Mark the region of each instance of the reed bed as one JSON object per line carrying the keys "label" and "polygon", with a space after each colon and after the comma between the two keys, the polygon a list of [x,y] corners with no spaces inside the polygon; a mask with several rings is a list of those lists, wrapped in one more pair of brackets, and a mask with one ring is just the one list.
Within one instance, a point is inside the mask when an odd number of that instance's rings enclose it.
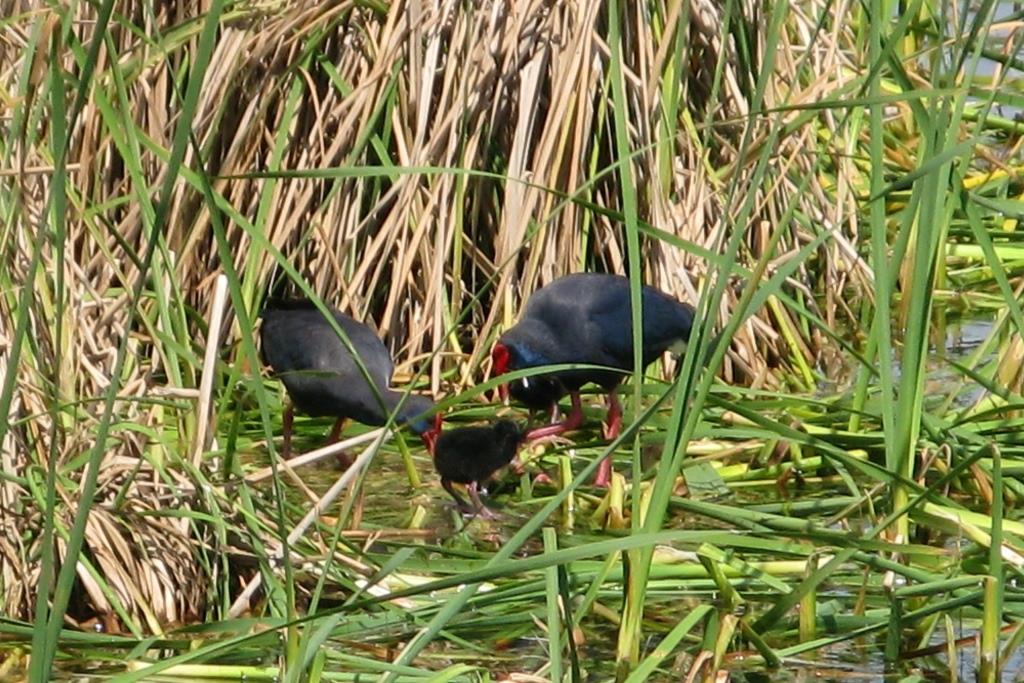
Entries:
{"label": "reed bed", "polygon": [[[124,681],[157,674],[309,680],[363,678],[578,680],[586,673],[626,680],[840,666],[828,653],[867,650],[892,667],[936,669],[955,679],[965,655],[986,682],[1020,660],[1024,548],[1018,502],[1024,491],[1024,456],[1019,438],[1021,395],[1019,126],[1001,107],[1018,108],[1020,16],[998,2],[970,8],[922,2],[707,3],[413,3],[223,2],[48,4],[7,0],[0,15],[0,330],[0,526],[1,632],[30,651],[8,650],[7,666],[42,681],[57,666],[112,665]],[[281,392],[262,375],[255,340],[260,304],[269,294],[300,293],[327,301],[376,327],[396,356],[402,381],[433,394],[455,422],[481,420],[501,410],[484,399],[491,342],[538,286],[579,269],[627,273],[699,307],[696,352],[633,380],[624,436],[610,445],[589,432],[531,453],[534,467],[555,474],[555,487],[533,486],[528,476],[504,502],[508,523],[493,528],[453,517],[417,478],[430,470],[425,457],[392,432],[351,432],[362,456],[340,480],[311,482],[307,463],[276,458]],[[973,309],[992,311],[986,333],[971,353],[947,358],[946,326]],[[605,495],[581,485],[607,451],[627,467]]]}

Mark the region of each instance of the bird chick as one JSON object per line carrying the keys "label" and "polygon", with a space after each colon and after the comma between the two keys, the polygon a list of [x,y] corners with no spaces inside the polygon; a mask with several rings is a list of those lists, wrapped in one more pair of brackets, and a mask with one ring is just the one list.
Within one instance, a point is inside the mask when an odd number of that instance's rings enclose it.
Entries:
{"label": "bird chick", "polygon": [[[473,511],[490,519],[494,514],[480,501],[478,490],[480,485],[488,480],[497,470],[513,461],[525,435],[523,430],[512,420],[501,419],[490,425],[465,427],[441,433],[433,444],[433,455],[435,467],[441,478],[442,485],[464,511]],[[453,487],[453,483],[465,484],[474,505],[470,507]]]}

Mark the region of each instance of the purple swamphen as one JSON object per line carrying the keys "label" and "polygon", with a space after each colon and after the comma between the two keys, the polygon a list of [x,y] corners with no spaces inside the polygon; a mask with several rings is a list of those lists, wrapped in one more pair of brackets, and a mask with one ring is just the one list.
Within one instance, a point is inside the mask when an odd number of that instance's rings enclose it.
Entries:
{"label": "purple swamphen", "polygon": [[[604,425],[604,437],[614,440],[621,431],[622,410],[616,392],[622,380],[633,368],[633,339],[629,279],[618,274],[578,273],[562,277],[535,291],[530,297],[518,322],[500,336],[492,351],[493,375],[545,365],[580,363],[606,366],[617,370],[580,369],[564,370],[513,381],[511,389],[503,384],[499,389],[504,400],[509,392],[532,408],[551,407],[567,392],[571,397],[572,409],[564,421],[530,431],[526,438],[531,439],[558,434],[578,428],[583,420],[579,389],[592,381],[607,391],[607,418]],[[642,314],[642,363],[645,368],[668,349],[680,349],[689,337],[695,314],[694,308],[652,287],[644,285],[641,292]],[[598,486],[607,486],[611,475],[611,461],[607,458],[600,466],[593,482]]]}
{"label": "purple swamphen", "polygon": [[[292,404],[302,412],[311,416],[332,416],[337,418],[328,443],[336,442],[347,418],[372,426],[382,426],[396,409],[395,424],[405,425],[421,437],[429,449],[438,435],[440,419],[431,422],[426,415],[434,408],[434,402],[425,396],[413,394],[407,396],[390,388],[394,363],[385,345],[371,329],[336,309],[328,307],[367,371],[369,382],[341,337],[312,301],[305,299],[270,299],[262,312],[261,347],[263,360],[284,383]],[[289,457],[294,406],[288,405],[283,416],[284,443],[282,451],[285,457]]]}

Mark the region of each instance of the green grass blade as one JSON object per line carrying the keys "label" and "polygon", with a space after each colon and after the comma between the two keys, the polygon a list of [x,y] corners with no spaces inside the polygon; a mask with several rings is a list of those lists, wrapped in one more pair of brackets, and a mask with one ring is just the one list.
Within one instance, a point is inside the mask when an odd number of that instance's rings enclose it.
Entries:
{"label": "green grass blade", "polygon": [[[111,423],[121,373],[127,354],[129,336],[124,334],[114,365],[113,377],[105,398],[102,416],[99,422],[96,443],[89,456],[88,473],[81,483],[80,503],[68,541],[64,561],[57,579],[50,611],[44,632],[46,647],[32,659],[30,676],[40,681],[48,678],[59,639],[59,635],[74,583],[78,556],[83,543],[86,525],[96,490],[97,478]],[[158,229],[165,224],[178,169],[183,158],[202,80],[202,73],[209,61],[222,2],[215,0],[211,5],[200,41],[196,60],[182,112],[176,128],[171,158],[162,193],[162,198],[143,262],[143,266],[131,298],[132,309],[136,306],[146,281],[146,272],[156,250]],[[97,33],[96,42],[102,41],[102,35]],[[79,92],[79,99],[84,98],[84,93]]]}

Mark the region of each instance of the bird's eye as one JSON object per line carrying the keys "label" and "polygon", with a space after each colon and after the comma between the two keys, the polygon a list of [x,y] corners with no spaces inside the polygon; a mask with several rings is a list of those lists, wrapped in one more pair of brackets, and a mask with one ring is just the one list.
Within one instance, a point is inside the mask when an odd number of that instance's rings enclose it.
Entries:
{"label": "bird's eye", "polygon": [[522,383],[522,386],[527,389],[529,388],[529,378],[525,377],[521,379]]}

